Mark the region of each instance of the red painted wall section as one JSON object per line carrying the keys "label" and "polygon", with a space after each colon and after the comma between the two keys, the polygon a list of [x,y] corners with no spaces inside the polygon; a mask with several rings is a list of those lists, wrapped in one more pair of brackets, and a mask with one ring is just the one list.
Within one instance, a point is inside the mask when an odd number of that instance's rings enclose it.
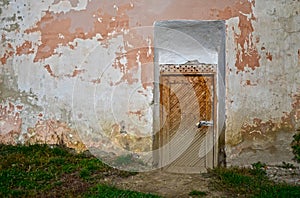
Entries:
{"label": "red painted wall section", "polygon": [[[250,2],[246,0],[240,1],[232,1],[226,0],[221,2],[213,1],[197,1],[190,0],[186,1],[173,1],[165,4],[158,10],[153,6],[162,4],[158,2],[138,1],[133,1],[129,3],[126,1],[120,1],[116,4],[110,1],[93,1],[89,2],[85,10],[76,11],[72,10],[66,13],[54,13],[47,10],[41,19],[35,26],[25,31],[27,33],[40,32],[41,36],[41,42],[38,46],[34,61],[40,61],[50,57],[51,55],[56,54],[55,50],[59,45],[68,46],[72,49],[76,47],[71,44],[75,38],[86,39],[90,39],[97,34],[102,34],[98,42],[102,45],[107,46],[110,39],[118,35],[124,35],[125,53],[116,52],[118,57],[113,66],[118,67],[124,74],[121,81],[126,81],[130,84],[138,81],[131,75],[136,69],[136,59],[138,55],[142,64],[148,63],[153,61],[153,55],[148,53],[147,47],[149,44],[145,38],[132,28],[139,27],[152,26],[155,21],[160,20],[191,19],[189,20],[226,20],[235,17],[239,17],[239,25],[240,33],[235,35],[236,45],[237,50],[236,67],[242,72],[246,66],[254,69],[259,66],[260,55],[258,53],[255,44],[259,41],[252,36],[253,30],[252,21],[257,20],[253,14],[253,8],[255,5],[255,1]],[[23,45],[18,48],[18,54],[25,53],[32,53],[31,44],[26,41]],[[146,85],[152,79],[148,79],[145,74],[149,72],[149,69],[142,67],[142,79]],[[125,55],[128,61],[125,71],[123,65],[117,60]],[[152,39],[152,33],[148,32],[148,39]],[[124,31],[129,31],[129,34],[124,34]],[[9,54],[6,54],[4,57],[5,60]],[[108,11],[115,7],[114,11]],[[129,42],[130,46],[125,44]]]}

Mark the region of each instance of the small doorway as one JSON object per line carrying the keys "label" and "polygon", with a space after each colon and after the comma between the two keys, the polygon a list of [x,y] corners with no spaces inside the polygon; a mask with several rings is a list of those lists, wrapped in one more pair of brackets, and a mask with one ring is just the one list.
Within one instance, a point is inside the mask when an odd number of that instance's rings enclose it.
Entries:
{"label": "small doorway", "polygon": [[[188,173],[194,173],[205,172],[207,168],[212,168],[214,163],[214,134],[215,108],[214,102],[215,94],[215,74],[214,70],[217,65],[192,64],[189,63],[180,65],[161,65],[160,74],[160,131],[156,136],[156,147],[160,149],[159,158],[159,165],[169,172]],[[206,121],[204,125],[198,127],[198,121]]]}
{"label": "small doorway", "polygon": [[[155,63],[154,76],[153,135],[154,133],[153,148],[154,166],[165,169],[166,171],[180,173],[195,173],[204,172],[209,168],[215,167],[225,161],[225,153],[223,159],[221,155],[224,149],[225,131],[225,31],[225,21],[207,21],[177,20],[175,21],[160,21],[155,23],[154,28],[154,59]],[[199,127],[195,125],[200,121],[208,123]]]}

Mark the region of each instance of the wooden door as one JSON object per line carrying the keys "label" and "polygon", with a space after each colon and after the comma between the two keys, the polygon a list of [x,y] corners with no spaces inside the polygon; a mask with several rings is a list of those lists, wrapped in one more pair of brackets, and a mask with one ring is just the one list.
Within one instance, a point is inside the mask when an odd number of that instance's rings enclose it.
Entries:
{"label": "wooden door", "polygon": [[161,130],[158,136],[158,141],[160,152],[159,162],[161,167],[165,167],[165,170],[170,172],[187,173],[194,173],[205,172],[207,168],[212,168],[214,156],[213,153],[213,146],[208,144],[213,144],[213,127],[205,126],[198,128],[196,125],[200,120],[213,121],[214,115],[213,107],[214,89],[214,80],[213,75],[161,75],[160,80],[160,116]]}

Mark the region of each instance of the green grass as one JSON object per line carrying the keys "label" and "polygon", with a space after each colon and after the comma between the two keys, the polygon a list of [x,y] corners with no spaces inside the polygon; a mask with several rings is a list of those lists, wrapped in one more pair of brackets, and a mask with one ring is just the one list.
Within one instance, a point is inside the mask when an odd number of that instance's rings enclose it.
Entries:
{"label": "green grass", "polygon": [[145,166],[145,163],[141,160],[137,158],[133,157],[133,155],[131,154],[126,154],[128,155],[123,155],[119,156],[114,160],[113,164],[115,167],[119,167],[119,168],[131,166],[134,170],[134,167],[136,167],[140,165],[143,166]]}
{"label": "green grass", "polygon": [[202,191],[201,191],[194,190],[190,192],[189,195],[189,196],[196,197],[203,197],[207,196],[207,193]]}
{"label": "green grass", "polygon": [[263,198],[274,197],[281,197],[283,198],[288,197],[290,198],[295,197],[300,197],[300,186],[296,186],[283,183],[276,183],[268,179],[265,172],[262,167],[258,164],[253,164],[253,168],[240,168],[236,167],[226,168],[217,168],[209,171],[214,177],[213,185],[215,189],[227,192],[230,196],[241,195],[245,197],[259,197]]}
{"label": "green grass", "polygon": [[74,154],[68,149],[56,146],[53,148],[47,145],[16,146],[4,145],[0,145],[0,197],[39,197],[46,194],[51,197],[66,197],[83,196],[88,195],[94,197],[109,196],[102,193],[109,192],[110,194],[113,190],[116,198],[125,193],[132,197],[151,197],[151,195],[128,191],[123,191],[113,187],[102,185],[99,181],[104,178],[109,176],[126,177],[136,174],[136,173],[122,171],[109,167],[96,158],[82,154]]}
{"label": "green grass", "polygon": [[100,184],[93,188],[89,194],[86,194],[86,197],[109,198],[114,198],[121,197],[132,198],[136,197],[143,198],[158,198],[159,196],[148,194],[137,192],[129,190],[123,190],[115,188],[115,187],[102,184]]}
{"label": "green grass", "polygon": [[[116,178],[120,177],[125,178],[138,173],[117,170],[106,165],[96,158],[88,155],[80,154],[75,154],[66,148],[55,146],[52,148],[47,145],[16,146],[0,145],[0,197],[40,197],[44,195],[51,197],[147,197],[159,197],[154,195],[137,192],[129,190],[123,190],[103,183],[104,179],[111,177]],[[215,190],[226,193],[230,197],[234,197],[238,195],[245,197],[300,197],[300,186],[294,186],[283,183],[277,184],[269,180],[264,169],[266,165],[259,162],[252,165],[252,169],[248,168],[239,168],[235,167],[227,168],[217,168],[210,171],[210,175],[213,177],[212,184]],[[194,190],[188,194],[192,197],[204,197],[210,192],[205,192]],[[131,159],[128,155],[117,159],[117,163],[124,164],[129,163]],[[290,164],[285,163],[283,166],[291,168]]]}
{"label": "green grass", "polygon": [[127,154],[129,155],[122,155],[118,157],[117,158],[114,163],[115,165],[119,166],[126,165],[130,165],[128,164],[132,163],[132,158],[131,154]]}
{"label": "green grass", "polygon": [[283,161],[282,163],[283,164],[279,166],[286,169],[295,169],[296,168],[293,164],[289,163],[287,163]]}

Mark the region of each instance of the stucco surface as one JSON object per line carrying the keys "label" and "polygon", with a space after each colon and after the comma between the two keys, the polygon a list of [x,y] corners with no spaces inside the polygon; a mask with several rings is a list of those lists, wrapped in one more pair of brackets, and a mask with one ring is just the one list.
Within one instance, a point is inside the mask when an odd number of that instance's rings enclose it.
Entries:
{"label": "stucco surface", "polygon": [[[124,0],[111,1],[65,0],[40,1],[26,0],[0,0],[0,7],[0,124],[0,142],[12,144],[34,142],[56,143],[63,142],[79,150],[84,150],[85,146],[105,148],[107,152],[127,152],[127,150],[143,155],[151,150],[152,141],[153,119],[154,63],[153,33],[154,22],[164,20],[225,20],[226,26],[225,72],[226,108],[226,117],[225,144],[228,164],[248,164],[259,160],[272,162],[289,160],[292,156],[289,145],[292,136],[299,127],[300,113],[300,28],[300,2],[296,0],[267,0],[263,1],[245,0],[225,0],[221,1],[191,0],[182,1],[176,0],[157,1],[135,0],[128,1]],[[126,135],[119,135],[121,130],[126,131]]]}

